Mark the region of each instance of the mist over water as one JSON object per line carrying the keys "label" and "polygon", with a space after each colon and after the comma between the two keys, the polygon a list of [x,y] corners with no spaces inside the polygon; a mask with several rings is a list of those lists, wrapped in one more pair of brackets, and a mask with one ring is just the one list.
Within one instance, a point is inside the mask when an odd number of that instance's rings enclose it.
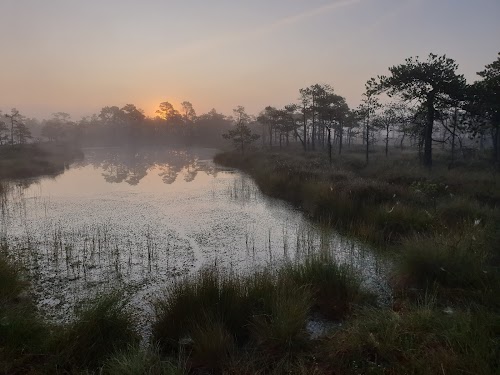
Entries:
{"label": "mist over water", "polygon": [[299,261],[308,254],[321,251],[330,252],[341,262],[351,263],[358,268],[367,286],[377,292],[383,301],[389,294],[383,277],[384,267],[365,246],[312,223],[297,209],[286,203],[263,195],[250,177],[238,171],[221,167],[211,162],[215,151],[210,149],[85,149],[85,158],[69,167],[64,173],[54,178],[45,178],[20,185],[11,181],[3,198],[0,232],[10,245],[9,256],[22,263],[28,271],[39,306],[55,321],[71,320],[74,308],[81,301],[117,287],[125,291],[134,307],[142,310],[141,317],[144,328],[151,313],[151,302],[174,279],[190,273],[206,265],[213,265],[241,273],[250,272],[260,267],[275,266],[287,261]]}

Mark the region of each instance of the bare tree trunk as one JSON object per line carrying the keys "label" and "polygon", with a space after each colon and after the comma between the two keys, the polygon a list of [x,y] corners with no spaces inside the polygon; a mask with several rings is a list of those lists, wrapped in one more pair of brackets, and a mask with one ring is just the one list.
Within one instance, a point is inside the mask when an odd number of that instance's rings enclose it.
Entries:
{"label": "bare tree trunk", "polygon": [[315,149],[316,133],[315,114],[315,102],[314,97],[313,95],[312,108],[312,130],[311,141],[311,145],[313,152]]}
{"label": "bare tree trunk", "polygon": [[455,161],[455,140],[456,134],[457,120],[457,109],[456,107],[453,119],[452,137],[451,148],[451,166],[453,166]]}
{"label": "bare tree trunk", "polygon": [[303,146],[304,150],[305,152],[306,150],[306,146],[305,139],[303,140],[298,133],[297,129],[295,129],[295,137],[297,137],[299,139]]}
{"label": "bare tree trunk", "polygon": [[262,146],[264,149],[266,141],[266,137],[265,124],[262,124]]}
{"label": "bare tree trunk", "polygon": [[434,120],[435,113],[434,104],[434,97],[435,95],[433,90],[427,96],[427,123],[425,128],[424,141],[424,165],[428,168],[432,168],[432,136]]}
{"label": "bare tree trunk", "polygon": [[497,125],[492,132],[493,150],[493,159],[495,163],[500,164],[500,124],[497,124]]}
{"label": "bare tree trunk", "polygon": [[368,113],[368,117],[366,125],[366,141],[365,139],[366,147],[366,164],[370,163],[369,162],[369,115]]}
{"label": "bare tree trunk", "polygon": [[458,138],[460,149],[461,154],[462,152],[462,157],[465,161],[467,154],[466,156],[465,152],[463,148],[463,145],[462,140],[460,136],[456,137]]}
{"label": "bare tree trunk", "polygon": [[10,144],[13,145],[14,145],[14,116],[11,116],[7,115],[8,118],[10,118],[11,124],[11,137],[10,137],[11,139]]}
{"label": "bare tree trunk", "polygon": [[303,108],[303,136],[304,138],[303,143],[304,151],[307,151],[307,125],[306,112],[306,108],[304,103]]}
{"label": "bare tree trunk", "polygon": [[339,126],[339,155],[341,155],[343,142],[343,125],[342,121],[340,121]]}
{"label": "bare tree trunk", "polygon": [[425,135],[421,134],[419,140],[418,138],[418,143],[417,148],[418,146],[418,151],[419,159],[420,163],[423,163],[423,152],[422,152],[424,145],[424,136]]}
{"label": "bare tree trunk", "polygon": [[385,153],[386,159],[388,156],[388,151],[389,135],[389,124],[387,124],[386,127],[386,131],[385,148]]}
{"label": "bare tree trunk", "polygon": [[329,162],[331,166],[332,164],[332,152],[331,135],[331,129],[329,128],[327,129],[328,133],[328,142],[329,158]]}

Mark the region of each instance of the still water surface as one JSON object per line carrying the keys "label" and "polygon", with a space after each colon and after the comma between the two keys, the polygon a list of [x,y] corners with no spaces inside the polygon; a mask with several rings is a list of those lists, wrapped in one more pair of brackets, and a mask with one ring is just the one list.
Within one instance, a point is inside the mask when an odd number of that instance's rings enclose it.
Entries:
{"label": "still water surface", "polygon": [[313,224],[298,210],[285,202],[264,196],[249,176],[241,172],[216,165],[212,161],[215,151],[207,149],[163,149],[149,150],[87,149],[84,160],[73,164],[62,174],[54,178],[44,178],[34,181],[11,182],[2,202],[0,236],[10,243],[9,256],[22,263],[28,271],[40,308],[55,321],[69,320],[79,302],[111,289],[122,288],[128,296],[130,303],[144,319],[151,314],[151,301],[175,278],[188,274],[203,266],[216,265],[232,271],[243,273],[262,267],[273,267],[287,261],[299,261],[312,252],[328,251],[340,261],[352,264],[359,270],[367,287],[373,289],[384,299],[388,296],[383,267],[370,250],[356,242]]}

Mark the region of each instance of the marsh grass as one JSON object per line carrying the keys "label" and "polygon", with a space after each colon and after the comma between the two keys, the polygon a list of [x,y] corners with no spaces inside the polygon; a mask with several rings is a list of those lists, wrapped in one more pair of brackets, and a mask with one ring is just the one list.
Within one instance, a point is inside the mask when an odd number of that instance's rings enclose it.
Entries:
{"label": "marsh grass", "polygon": [[[500,364],[498,355],[500,326],[498,314],[475,304],[443,309],[438,300],[439,289],[426,290],[416,305],[409,302],[397,311],[367,306],[358,279],[350,268],[335,264],[331,258],[319,255],[304,263],[288,264],[276,270],[264,270],[243,277],[213,268],[204,269],[192,277],[180,279],[171,287],[175,294],[169,293],[158,302],[153,342],[150,346],[139,346],[133,320],[120,295],[113,294],[85,304],[73,323],[64,326],[45,324],[37,314],[30,300],[11,293],[3,293],[2,298],[10,303],[0,305],[0,368],[3,373],[72,374],[228,374],[333,374],[370,374],[425,374],[460,373],[491,374],[498,370]],[[305,329],[310,312],[322,305],[323,301],[346,300],[349,307],[342,315],[347,318],[342,326],[328,336],[317,340],[310,340]],[[21,283],[16,289],[22,293],[26,284],[8,262],[3,261],[0,274],[3,279],[11,278],[10,285]]]}
{"label": "marsh grass", "polygon": [[162,358],[157,348],[153,347],[148,349],[141,348],[140,346],[134,345],[116,353],[107,360],[100,373],[104,375],[183,375],[187,373],[183,370],[184,363],[177,364],[175,360]]}
{"label": "marsh grass", "polygon": [[498,337],[499,321],[496,315],[482,311],[458,311],[444,312],[431,305],[411,306],[408,310],[398,313],[390,310],[370,309],[361,314],[346,327],[325,340],[324,350],[326,350],[331,373],[354,374],[362,373],[377,374],[456,374],[461,373],[490,374],[497,373],[499,364],[498,349]]}
{"label": "marsh grass", "polygon": [[229,362],[236,352],[236,344],[234,336],[222,322],[206,320],[195,324],[191,332],[191,337],[192,343],[190,356],[189,358],[190,366],[197,369],[202,369],[206,371],[214,371],[219,372],[226,367]]}
{"label": "marsh grass", "polygon": [[477,201],[468,199],[464,197],[458,197],[454,198],[450,197],[442,200],[437,207],[437,215],[444,225],[451,227],[460,227],[464,225],[476,223],[479,224],[484,224],[485,222],[497,220],[494,210],[488,206],[482,205]]}
{"label": "marsh grass", "polygon": [[20,278],[19,272],[14,265],[9,263],[4,256],[0,255],[0,300],[2,304],[6,303],[16,297],[25,288],[25,284]]}
{"label": "marsh grass", "polygon": [[114,353],[138,342],[138,336],[135,331],[135,324],[129,311],[125,309],[122,295],[116,293],[88,302],[72,323],[64,325],[51,324],[45,321],[36,309],[28,291],[28,283],[23,281],[22,270],[0,255],[0,370],[4,373],[40,373],[44,374],[63,373],[75,373],[85,370],[93,371],[99,369]]}
{"label": "marsh grass", "polygon": [[49,326],[42,321],[36,313],[35,306],[29,298],[26,291],[27,283],[23,281],[18,266],[11,264],[0,254],[0,369],[2,373],[29,372],[46,353],[46,338],[50,331]]}
{"label": "marsh grass", "polygon": [[361,153],[349,152],[335,159],[333,166],[329,165],[324,155],[316,153],[257,152],[253,154],[240,155],[233,153],[217,154],[214,160],[221,164],[242,169],[252,175],[264,193],[287,200],[300,207],[311,217],[322,222],[327,222],[341,230],[380,246],[386,246],[399,243],[401,239],[411,234],[433,233],[438,227],[445,231],[451,226],[455,227],[474,220],[493,221],[492,209],[500,203],[500,176],[484,163],[462,166],[450,170],[445,162],[437,162],[432,171],[419,166],[414,154],[408,152],[395,154],[388,159],[375,157],[368,166],[363,163]]}
{"label": "marsh grass", "polygon": [[353,267],[347,264],[339,264],[332,259],[331,255],[325,254],[311,255],[302,263],[300,263],[286,267],[283,272],[296,284],[309,287],[312,293],[313,301],[313,307],[326,317],[334,320],[341,319],[353,311],[355,305],[367,302],[375,298],[361,288],[361,280]]}
{"label": "marsh grass", "polygon": [[57,362],[64,368],[83,368],[96,369],[103,365],[112,354],[138,342],[139,338],[135,330],[134,322],[130,312],[125,308],[122,296],[118,293],[108,295],[100,297],[96,300],[91,302],[79,312],[74,322],[59,330],[53,339],[54,350],[57,354]]}
{"label": "marsh grass", "polygon": [[307,335],[305,327],[311,307],[312,299],[311,293],[308,286],[286,285],[286,283],[277,286],[272,298],[269,312],[265,313],[255,313],[250,323],[251,336],[262,356],[270,358],[279,358],[292,355],[303,349],[306,344]]}
{"label": "marsh grass", "polygon": [[312,309],[317,309],[330,317],[341,318],[352,312],[355,305],[367,301],[360,297],[368,294],[361,290],[360,281],[355,275],[354,269],[346,266],[340,266],[330,257],[324,256],[305,263],[288,264],[278,269],[259,271],[247,276],[238,276],[213,267],[203,269],[196,275],[178,280],[168,290],[165,296],[156,302],[156,319],[153,325],[153,341],[159,344],[164,353],[176,353],[187,351],[191,353],[189,362],[194,368],[219,369],[234,362],[234,353],[250,347],[259,352],[260,357],[273,361],[293,356],[307,347],[308,338],[306,324]]}
{"label": "marsh grass", "polygon": [[190,338],[192,330],[204,322],[224,322],[230,330],[240,334],[242,333],[237,331],[242,329],[246,321],[247,313],[244,306],[241,302],[242,298],[242,288],[238,277],[233,278],[211,267],[204,269],[194,278],[184,278],[174,283],[168,290],[164,298],[157,301],[155,306],[157,317],[153,325],[153,334],[163,350],[176,350],[181,340]]}
{"label": "marsh grass", "polygon": [[[374,162],[367,168],[355,153],[337,161],[339,169],[333,170],[316,155],[272,155],[254,157],[247,155],[230,161],[251,171],[263,191],[291,201],[304,209],[310,216],[395,251],[395,289],[400,288],[408,295],[410,290],[418,290],[412,298],[401,299],[397,309],[371,307],[374,298],[363,290],[356,269],[338,263],[322,253],[308,252],[300,262],[284,264],[282,268],[262,270],[244,276],[211,267],[203,269],[197,274],[176,280],[157,302],[151,345],[139,347],[132,317],[119,294],[109,295],[85,305],[72,323],[65,325],[48,325],[38,314],[25,291],[26,285],[19,270],[0,257],[0,369],[2,373],[205,374],[453,374],[461,373],[490,374],[499,372],[500,322],[498,317],[500,281],[498,276],[500,231],[498,227],[496,180],[481,171],[474,175],[474,181],[484,183],[476,191],[455,169],[448,173],[438,168],[431,172],[415,167],[409,156],[387,162]],[[329,336],[313,340],[308,337],[306,325],[312,311],[332,319],[342,319],[343,323]],[[61,245],[61,238],[54,234],[54,255],[71,261],[71,249]]]}
{"label": "marsh grass", "polygon": [[[404,211],[400,209],[391,216],[390,208],[398,205],[403,198],[413,201],[422,199],[412,192],[390,183],[372,178],[359,177],[355,172],[344,169],[333,169],[318,158],[311,155],[300,156],[287,154],[272,154],[258,153],[251,156],[241,156],[230,154],[218,154],[214,160],[219,163],[240,168],[250,173],[264,193],[287,200],[302,208],[311,217],[322,222],[327,222],[336,227],[355,234],[375,243],[383,244],[389,241],[394,242],[410,231],[417,231],[428,227],[428,221],[421,220],[421,213],[415,221],[416,227],[413,227],[414,222],[410,221],[403,227],[389,224],[398,220],[397,215]],[[381,204],[388,207],[389,214],[384,215],[378,208]],[[356,230],[361,226],[365,230]]]}
{"label": "marsh grass", "polygon": [[424,289],[435,283],[448,288],[466,288],[481,289],[488,283],[489,275],[488,255],[484,248],[484,244],[478,243],[481,236],[469,227],[462,235],[416,235],[409,237],[403,241],[396,269],[400,278],[406,280],[408,285]]}

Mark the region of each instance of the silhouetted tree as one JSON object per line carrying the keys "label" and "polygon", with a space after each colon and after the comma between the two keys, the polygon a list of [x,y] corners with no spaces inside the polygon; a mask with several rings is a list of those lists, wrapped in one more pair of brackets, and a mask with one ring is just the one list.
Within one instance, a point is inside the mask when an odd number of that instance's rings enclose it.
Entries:
{"label": "silhouetted tree", "polygon": [[435,116],[435,108],[437,104],[443,104],[448,102],[452,99],[463,95],[466,88],[465,77],[456,73],[458,66],[453,59],[448,58],[445,56],[439,56],[431,53],[428,57],[427,61],[420,61],[418,57],[407,58],[404,64],[397,65],[389,68],[391,76],[380,76],[378,84],[374,88],[380,92],[385,91],[389,96],[398,94],[406,101],[416,100],[425,105],[427,113],[427,119],[424,132],[424,141],[425,145],[424,156],[424,165],[428,167],[432,167],[432,135]]}
{"label": "silhouetted tree", "polygon": [[17,122],[14,128],[14,135],[17,140],[18,144],[23,144],[27,143],[28,140],[32,138],[31,133],[31,132],[26,125],[22,122]]}
{"label": "silhouetted tree", "polygon": [[124,116],[127,121],[132,122],[140,123],[141,122],[145,119],[144,111],[140,109],[138,109],[135,105],[131,104],[126,104],[125,106],[120,109],[122,110],[120,110],[123,114],[124,115],[120,114],[120,116]]}
{"label": "silhouetted tree", "polygon": [[378,114],[374,120],[374,126],[381,129],[385,132],[384,136],[385,146],[385,156],[388,157],[389,142],[389,138],[390,132],[394,130],[398,125],[402,123],[402,119],[400,117],[400,103],[388,103],[382,107],[382,111]]}
{"label": "silhouetted tree", "polygon": [[214,108],[208,112],[204,114],[199,115],[196,119],[196,133],[195,135],[199,143],[207,145],[219,145],[221,142],[222,134],[230,128],[232,124],[230,119],[221,113],[218,113]]}
{"label": "silhouetted tree", "polygon": [[164,120],[171,120],[178,119],[180,118],[180,114],[173,106],[170,102],[164,102],[160,103],[159,108],[156,112],[159,116],[161,118]]}
{"label": "silhouetted tree", "polygon": [[470,99],[469,110],[484,121],[471,122],[471,128],[472,133],[476,134],[485,128],[491,132],[493,147],[493,160],[500,165],[500,52],[497,60],[490,64],[486,65],[484,70],[477,73],[483,79],[474,83],[470,90]]}
{"label": "silhouetted tree", "polygon": [[332,88],[328,85],[328,90],[324,91],[323,95],[318,98],[318,111],[323,127],[327,130],[328,136],[328,145],[330,164],[331,162],[332,145],[331,136],[332,129],[335,133],[335,140],[338,140],[339,154],[342,152],[343,138],[343,130],[349,110],[347,103],[343,97],[334,93]]}
{"label": "silhouetted tree", "polygon": [[16,108],[12,108],[11,110],[11,114],[5,114],[5,117],[9,119],[10,123],[10,144],[14,146],[14,141],[15,129],[16,125],[21,122],[22,116]]}
{"label": "silhouetted tree", "polygon": [[257,116],[257,120],[265,129],[266,127],[268,132],[269,138],[269,147],[272,148],[273,144],[273,132],[275,132],[277,128],[280,114],[276,107],[268,106]]}
{"label": "silhouetted tree", "polygon": [[52,113],[52,118],[44,122],[41,129],[41,135],[46,138],[50,141],[58,141],[66,136],[70,126],[72,125],[71,121],[71,117],[68,113],[62,112]]}
{"label": "silhouetted tree", "polygon": [[182,116],[186,124],[187,123],[194,123],[196,120],[196,112],[192,104],[188,101],[184,101],[181,103],[182,111]]}
{"label": "silhouetted tree", "polygon": [[240,149],[243,154],[246,147],[261,137],[257,134],[253,134],[248,126],[251,118],[245,111],[244,106],[239,106],[233,110],[235,123],[235,127],[233,129],[229,129],[228,132],[222,135],[224,139],[231,140],[234,144],[236,148]]}
{"label": "silhouetted tree", "polygon": [[366,163],[367,165],[369,162],[369,156],[370,136],[372,131],[371,126],[371,121],[372,121],[377,109],[381,106],[378,99],[375,95],[376,91],[376,84],[374,79],[372,77],[365,85],[365,92],[362,96],[362,102],[358,108],[358,115],[364,119],[364,138],[366,149],[365,155]]}
{"label": "silhouetted tree", "polygon": [[306,131],[306,115],[309,114],[311,119],[311,149],[315,150],[316,141],[317,135],[317,124],[318,112],[320,109],[320,104],[321,98],[333,92],[333,88],[328,85],[324,85],[316,84],[304,89],[299,90],[301,96],[300,99],[303,107],[304,123],[304,131]]}
{"label": "silhouetted tree", "polygon": [[1,120],[2,114],[0,110],[0,145],[3,145],[5,141],[6,144],[8,140],[8,128],[6,122]]}
{"label": "silhouetted tree", "polygon": [[299,107],[295,104],[289,104],[284,107],[282,111],[283,123],[283,127],[286,134],[287,146],[289,142],[289,134],[292,133],[299,139],[303,146],[305,146],[305,141],[300,135],[297,130],[300,126],[300,115],[297,111]]}

